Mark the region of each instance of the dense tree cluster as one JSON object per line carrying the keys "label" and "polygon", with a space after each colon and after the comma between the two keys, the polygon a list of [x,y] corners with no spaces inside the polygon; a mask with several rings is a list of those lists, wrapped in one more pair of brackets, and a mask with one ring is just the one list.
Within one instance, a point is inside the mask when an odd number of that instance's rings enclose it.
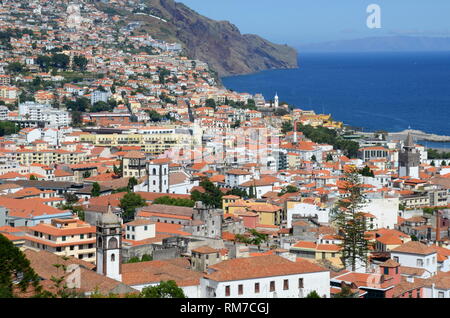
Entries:
{"label": "dense tree cluster", "polygon": [[14,122],[6,121],[0,121],[0,136],[10,135],[16,133],[18,130],[16,125]]}
{"label": "dense tree cluster", "polygon": [[163,196],[158,198],[153,201],[153,204],[159,204],[175,206],[194,207],[195,203],[193,200],[180,198],[173,198],[169,196]]}
{"label": "dense tree cluster", "polygon": [[428,159],[450,159],[450,152],[447,152],[439,151],[435,149],[427,149],[428,155]]}
{"label": "dense tree cluster", "polygon": [[123,210],[123,219],[125,223],[129,221],[134,219],[135,213],[137,208],[142,207],[147,205],[147,204],[144,198],[143,198],[138,194],[131,192],[127,192],[120,201],[119,207]]}
{"label": "dense tree cluster", "polygon": [[346,156],[351,157],[356,157],[358,153],[359,145],[357,142],[345,139],[338,135],[336,131],[328,128],[319,126],[317,127],[313,127],[309,125],[304,125],[301,123],[297,125],[297,130],[303,133],[305,137],[317,143],[323,144],[327,144],[332,145],[335,149],[339,149],[343,151]]}

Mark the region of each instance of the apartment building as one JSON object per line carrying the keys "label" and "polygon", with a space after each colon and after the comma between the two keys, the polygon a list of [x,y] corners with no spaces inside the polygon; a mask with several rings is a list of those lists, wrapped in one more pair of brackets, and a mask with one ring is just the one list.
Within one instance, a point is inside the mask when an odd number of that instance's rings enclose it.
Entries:
{"label": "apartment building", "polygon": [[29,232],[26,236],[26,241],[25,246],[35,250],[45,250],[56,254],[59,256],[71,256],[91,263],[95,263],[96,257],[96,250],[95,246],[96,238],[96,227],[77,219],[53,219],[50,224],[39,224],[29,228]]}

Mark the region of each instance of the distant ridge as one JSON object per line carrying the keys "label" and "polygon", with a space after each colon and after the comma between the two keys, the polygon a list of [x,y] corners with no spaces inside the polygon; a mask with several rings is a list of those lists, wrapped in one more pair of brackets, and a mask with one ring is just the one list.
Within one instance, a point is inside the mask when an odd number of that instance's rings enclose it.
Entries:
{"label": "distant ridge", "polygon": [[410,36],[386,36],[384,37],[372,37],[348,40],[333,41],[307,44],[299,46],[300,52],[383,52],[432,51],[450,51],[450,37],[432,37]]}
{"label": "distant ridge", "polygon": [[111,12],[120,16],[121,20],[126,23],[141,22],[141,27],[135,31],[139,34],[149,34],[158,39],[181,43],[187,54],[190,58],[204,61],[221,76],[248,74],[270,69],[285,69],[298,68],[297,51],[293,48],[286,45],[274,44],[256,35],[250,34],[241,34],[236,26],[227,21],[216,21],[203,16],[181,3],[171,0],[141,0],[141,4],[146,5],[152,14],[134,14],[119,6],[109,3],[102,3],[96,2],[97,7],[105,12]]}

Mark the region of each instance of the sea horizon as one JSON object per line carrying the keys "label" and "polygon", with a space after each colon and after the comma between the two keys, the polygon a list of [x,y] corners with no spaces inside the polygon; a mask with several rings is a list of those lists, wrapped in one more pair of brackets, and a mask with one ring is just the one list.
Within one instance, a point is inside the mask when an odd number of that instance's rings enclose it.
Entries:
{"label": "sea horizon", "polygon": [[334,119],[366,132],[381,130],[392,132],[399,132],[409,128],[431,134],[450,136],[450,128],[442,118],[450,117],[450,52],[421,52],[313,52],[299,53],[299,68],[291,69],[271,70],[245,75],[222,77],[222,82],[225,87],[234,91],[253,94],[261,92],[268,101],[277,93],[280,99],[300,109],[313,110],[317,113],[331,114]]}

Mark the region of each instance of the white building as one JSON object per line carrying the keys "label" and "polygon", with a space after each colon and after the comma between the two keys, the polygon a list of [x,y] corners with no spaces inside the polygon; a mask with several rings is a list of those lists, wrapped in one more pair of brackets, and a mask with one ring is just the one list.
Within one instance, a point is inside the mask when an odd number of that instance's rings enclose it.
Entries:
{"label": "white building", "polygon": [[319,205],[307,203],[299,202],[293,204],[293,206],[287,209],[287,228],[292,228],[293,215],[299,215],[303,217],[313,217],[318,216],[318,222],[327,224],[329,221],[330,208],[318,206]]}
{"label": "white building", "polygon": [[244,170],[238,169],[232,169],[225,172],[225,182],[226,186],[233,188],[233,187],[237,187],[243,183],[250,180],[252,176],[253,175],[249,172]]}
{"label": "white building", "polygon": [[292,261],[277,255],[270,255],[266,256],[260,256],[227,260],[217,264],[209,266],[208,273],[200,279],[201,297],[206,298],[296,298],[302,298],[307,296],[310,292],[315,291],[322,297],[330,298],[330,272],[323,268],[304,259],[297,259],[297,261]]}
{"label": "white building", "polygon": [[411,241],[394,248],[391,252],[391,258],[402,266],[407,267],[422,269],[426,271],[423,277],[427,278],[433,276],[437,274],[437,254],[434,249],[416,241]]}
{"label": "white building", "polygon": [[392,196],[384,195],[380,193],[371,193],[367,195],[367,201],[364,207],[361,208],[362,212],[366,212],[371,214],[375,216],[374,223],[374,229],[385,228],[389,229],[393,229],[397,223],[399,212],[399,198]]}
{"label": "white building", "polygon": [[19,104],[19,117],[25,120],[42,121],[47,122],[48,127],[64,127],[70,125],[71,119],[69,112],[62,110],[52,108],[50,104],[41,104],[31,101],[27,101]]}
{"label": "white building", "polygon": [[143,219],[139,219],[124,224],[126,227],[126,233],[125,238],[128,240],[141,241],[150,238],[154,238],[156,235],[156,223],[148,220]]}

